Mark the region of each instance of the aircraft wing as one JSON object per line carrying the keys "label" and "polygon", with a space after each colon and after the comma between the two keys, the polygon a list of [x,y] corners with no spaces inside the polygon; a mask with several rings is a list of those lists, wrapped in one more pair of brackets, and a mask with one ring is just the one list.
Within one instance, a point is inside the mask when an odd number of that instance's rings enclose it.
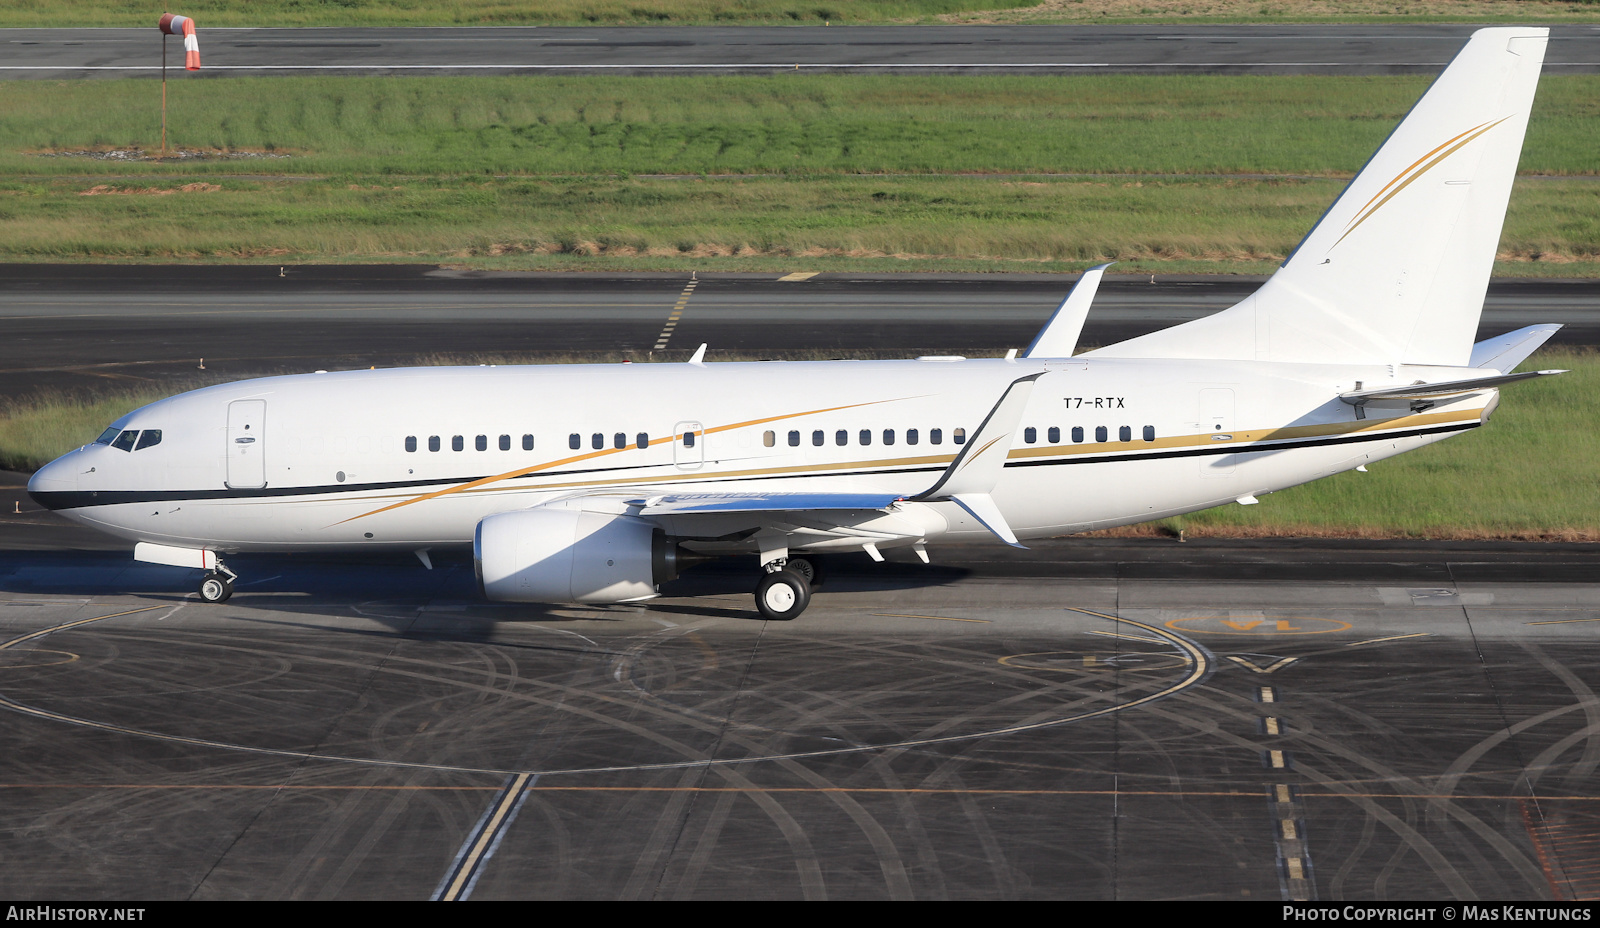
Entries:
{"label": "aircraft wing", "polygon": [[648,517],[670,515],[813,511],[860,511],[875,510],[887,512],[904,497],[900,494],[884,493],[771,492],[716,494],[709,493],[677,494],[652,497],[636,501],[641,507],[639,515]]}

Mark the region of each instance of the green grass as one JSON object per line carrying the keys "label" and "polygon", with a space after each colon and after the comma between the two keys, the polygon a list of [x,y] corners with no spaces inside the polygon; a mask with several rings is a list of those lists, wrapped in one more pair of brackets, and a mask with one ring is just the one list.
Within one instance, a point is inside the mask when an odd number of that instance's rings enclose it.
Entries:
{"label": "green grass", "polygon": [[[185,78],[169,87],[171,146],[290,153],[289,159],[145,164],[37,157],[32,151],[159,146],[159,84],[146,80],[0,82],[0,172],[9,175],[183,173],[478,175],[522,174],[1066,172],[1347,174],[1359,168],[1425,90],[1429,79],[1414,76],[824,75],[781,72],[770,76],[326,78]],[[1545,76],[1533,113],[1521,171],[1536,174],[1594,174],[1600,170],[1600,75]]]}
{"label": "green grass", "polygon": [[[0,261],[407,261],[523,268],[793,270],[797,261],[814,270],[1066,271],[1114,258],[1124,271],[1265,273],[1294,245],[1423,89],[1425,80],[1409,77],[1160,77],[852,76],[779,74],[769,77],[594,78],[226,79],[182,82],[173,89],[174,143],[198,149],[288,152],[289,158],[127,164],[42,156],[38,152],[151,144],[155,83],[139,80],[7,83],[0,131]],[[1600,274],[1600,183],[1579,179],[1522,181],[1512,202],[1499,273],[1546,275]],[[1592,176],[1600,165],[1600,76],[1556,76],[1543,83],[1522,164],[1525,173]],[[996,176],[1027,173],[1130,173],[1128,177]],[[160,195],[201,181],[217,188]]]}
{"label": "green grass", "polygon": [[[1207,535],[1315,535],[1345,537],[1524,538],[1600,540],[1600,431],[1593,427],[1600,414],[1600,354],[1551,349],[1535,356],[1519,369],[1571,368],[1572,373],[1503,388],[1501,405],[1488,426],[1376,464],[1365,474],[1350,472],[1264,497],[1257,507],[1228,506],[1151,524],[1145,531]],[[52,395],[19,398],[0,413],[0,468],[29,471],[97,437],[107,424],[128,411],[201,382],[81,396]],[[423,357],[418,363],[510,363],[615,360],[615,356],[563,355],[533,359],[513,357],[475,358]],[[655,358],[681,361],[683,351]],[[815,359],[815,352],[797,355],[796,359]],[[720,360],[745,359],[726,352]]]}
{"label": "green grass", "polygon": [[[845,177],[699,180],[548,178],[410,180],[378,177],[298,182],[222,179],[205,192],[84,196],[88,181],[0,182],[0,255],[13,260],[176,260],[307,262],[416,261],[508,268],[602,269],[619,266],[767,271],[866,268],[957,271],[1009,270],[1068,271],[1110,259],[1126,262],[1118,271],[1179,272],[1180,268],[1268,273],[1310,227],[1343,185],[1340,179],[1249,181],[1207,178],[1134,181],[968,177]],[[1519,182],[1503,236],[1504,272],[1591,273],[1600,259],[1600,183],[1585,180]],[[120,189],[179,190],[178,184],[141,182]]]}

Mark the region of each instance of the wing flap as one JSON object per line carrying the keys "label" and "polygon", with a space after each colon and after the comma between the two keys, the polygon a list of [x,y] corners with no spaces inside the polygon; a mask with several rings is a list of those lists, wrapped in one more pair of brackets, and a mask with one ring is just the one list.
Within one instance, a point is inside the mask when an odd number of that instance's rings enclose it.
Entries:
{"label": "wing flap", "polygon": [[636,501],[642,507],[639,512],[642,517],[715,513],[817,511],[876,511],[889,512],[904,496],[892,493],[862,493],[777,492],[771,493],[719,494],[702,493],[664,495]]}

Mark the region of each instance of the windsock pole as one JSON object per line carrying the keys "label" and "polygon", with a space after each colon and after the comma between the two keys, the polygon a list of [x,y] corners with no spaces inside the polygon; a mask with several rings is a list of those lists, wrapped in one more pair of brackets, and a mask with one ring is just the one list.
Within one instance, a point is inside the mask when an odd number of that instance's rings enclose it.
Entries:
{"label": "windsock pole", "polygon": [[166,69],[166,35],[183,35],[187,70],[196,71],[201,68],[198,41],[194,24],[191,18],[164,12],[159,22],[158,27],[162,34],[162,140],[161,157],[164,158],[167,150],[166,137],[167,84]]}
{"label": "windsock pole", "polygon": [[166,152],[167,120],[167,88],[166,65],[166,34],[163,30],[162,37],[162,90],[161,123],[161,150],[158,160],[164,160]]}

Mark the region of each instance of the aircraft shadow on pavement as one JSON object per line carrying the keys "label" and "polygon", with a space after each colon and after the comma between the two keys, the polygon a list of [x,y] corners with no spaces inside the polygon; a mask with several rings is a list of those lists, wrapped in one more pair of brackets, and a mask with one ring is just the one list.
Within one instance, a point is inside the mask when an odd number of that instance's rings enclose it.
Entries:
{"label": "aircraft shadow on pavement", "polygon": [[[233,598],[219,608],[242,606],[288,615],[328,615],[330,607],[371,618],[408,637],[438,637],[461,640],[490,635],[497,624],[508,622],[557,623],[628,620],[642,613],[762,620],[753,606],[671,602],[681,597],[736,596],[748,599],[759,575],[754,557],[723,559],[686,568],[678,579],[660,585],[663,599],[635,605],[557,605],[486,602],[477,591],[469,550],[433,550],[433,570],[426,569],[408,552],[386,552],[367,555],[235,555],[226,561],[239,575]],[[118,551],[0,550],[0,593],[62,596],[137,596],[148,601],[201,604],[194,592],[203,574],[200,570],[141,563]],[[814,557],[825,577],[817,593],[894,591],[954,583],[972,574],[969,569],[890,560],[881,564],[846,555]]]}

